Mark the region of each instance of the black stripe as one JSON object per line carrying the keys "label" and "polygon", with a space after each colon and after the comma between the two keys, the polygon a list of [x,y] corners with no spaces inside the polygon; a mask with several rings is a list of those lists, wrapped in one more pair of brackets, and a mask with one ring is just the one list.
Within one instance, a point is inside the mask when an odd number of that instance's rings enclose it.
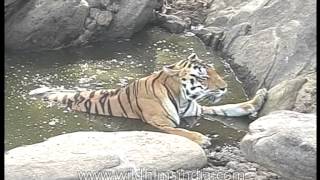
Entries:
{"label": "black stripe", "polygon": [[149,76],[145,81],[145,86],[146,94],[148,94],[147,82],[149,78]]}
{"label": "black stripe", "polygon": [[[138,80],[136,81],[135,81],[133,85],[134,95],[136,99],[136,103],[137,107],[140,112],[142,120],[143,121],[145,122],[145,119],[143,114],[142,109],[139,105],[137,93],[139,93],[137,91],[139,86],[138,82],[139,84],[139,80]],[[137,82],[137,86],[136,84]]]}
{"label": "black stripe", "polygon": [[72,105],[73,101],[69,99],[68,98],[67,107],[72,108]]}
{"label": "black stripe", "polygon": [[89,98],[93,98],[95,94],[95,91],[92,91],[89,96]]}
{"label": "black stripe", "polygon": [[222,109],[220,109],[224,115],[224,116],[228,117],[227,113]]}
{"label": "black stripe", "polygon": [[110,116],[113,116],[112,111],[110,104],[110,99],[108,97],[107,107],[108,105],[108,112]]}
{"label": "black stripe", "polygon": [[136,91],[136,95],[138,95],[139,89],[139,84],[140,80],[138,78],[137,82]]}
{"label": "black stripe", "polygon": [[66,104],[67,100],[67,95],[64,95],[62,102],[62,104]]}
{"label": "black stripe", "polygon": [[97,107],[97,103],[94,103],[95,107],[95,113],[98,114],[99,114],[98,108]]}
{"label": "black stripe", "polygon": [[167,93],[168,95],[170,100],[175,107],[176,110],[179,115],[178,107],[176,102],[175,99],[166,85],[164,84],[165,89],[166,87]]}
{"label": "black stripe", "polygon": [[90,114],[91,112],[91,100],[89,99],[87,99],[84,104],[85,108],[86,108],[86,112]]}
{"label": "black stripe", "polygon": [[118,103],[119,103],[121,108],[125,115],[125,117],[128,117],[127,113],[124,108],[121,102],[120,95],[122,94],[119,94],[117,100],[118,98]]}
{"label": "black stripe", "polygon": [[189,61],[185,61],[182,65],[184,68],[188,62]]}
{"label": "black stripe", "polygon": [[104,115],[105,113],[105,102],[108,95],[108,93],[105,93],[99,100],[99,102],[103,112]]}
{"label": "black stripe", "polygon": [[133,83],[133,88],[132,86],[133,91],[133,95],[136,96],[135,88],[136,84],[135,86],[136,82],[135,80]]}
{"label": "black stripe", "polygon": [[118,93],[120,90],[120,88],[119,88],[115,90],[110,92],[110,95],[113,96],[117,94],[118,94]]}
{"label": "black stripe", "polygon": [[80,96],[80,92],[77,92],[74,96],[74,103],[77,103],[78,101],[78,97]]}
{"label": "black stripe", "polygon": [[192,102],[190,100],[189,103],[187,107],[183,113],[184,114],[187,112],[190,107]]}
{"label": "black stripe", "polygon": [[78,105],[84,101],[86,99],[84,97],[80,95],[80,101],[76,104]]}
{"label": "black stripe", "polygon": [[196,116],[198,116],[198,106],[196,109]]}
{"label": "black stripe", "polygon": [[165,115],[170,121],[171,119],[171,123],[172,121],[175,125],[176,128],[178,125],[175,121],[173,121],[175,120],[170,117],[171,116]]}
{"label": "black stripe", "polygon": [[152,88],[153,94],[155,94],[154,85],[155,81],[162,75],[163,71],[161,71],[157,77],[153,79],[152,84]]}
{"label": "black stripe", "polygon": [[153,92],[154,96],[158,99],[158,101],[162,108],[168,116],[170,115],[167,110],[163,105],[160,99],[156,94],[154,90],[154,82],[162,75],[163,71],[161,71],[159,75],[153,80],[152,85]]}
{"label": "black stripe", "polygon": [[133,111],[133,110],[131,102],[130,94],[130,90],[129,86],[125,88],[127,89],[125,90],[127,97],[128,102],[130,106],[132,113]]}
{"label": "black stripe", "polygon": [[194,89],[199,88],[203,89],[203,87],[201,86],[196,86],[189,88],[192,90],[196,90]]}
{"label": "black stripe", "polygon": [[179,66],[183,63],[187,61],[185,60],[181,60],[177,65]]}

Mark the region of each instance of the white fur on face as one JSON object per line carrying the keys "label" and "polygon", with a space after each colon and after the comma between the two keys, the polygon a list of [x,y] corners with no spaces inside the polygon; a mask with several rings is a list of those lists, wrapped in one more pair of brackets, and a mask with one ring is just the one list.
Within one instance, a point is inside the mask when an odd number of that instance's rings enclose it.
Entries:
{"label": "white fur on face", "polygon": [[184,91],[188,100],[195,100],[207,95],[207,93],[208,87],[207,87],[200,82],[208,77],[206,68],[201,65],[199,65],[195,64],[197,65],[192,65],[190,68],[190,72],[187,77],[183,78],[182,79],[182,83]]}

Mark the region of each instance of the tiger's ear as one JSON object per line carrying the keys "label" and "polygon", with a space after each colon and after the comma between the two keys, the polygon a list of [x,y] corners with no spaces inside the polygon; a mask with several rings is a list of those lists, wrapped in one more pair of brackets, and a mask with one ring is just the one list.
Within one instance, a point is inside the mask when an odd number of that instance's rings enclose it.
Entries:
{"label": "tiger's ear", "polygon": [[179,74],[180,70],[173,69],[174,67],[174,65],[167,65],[169,66],[164,66],[163,69],[163,71],[167,74],[171,76],[174,76]]}
{"label": "tiger's ear", "polygon": [[194,53],[190,54],[187,58],[188,60],[195,61],[199,59],[197,55],[195,54],[197,53]]}

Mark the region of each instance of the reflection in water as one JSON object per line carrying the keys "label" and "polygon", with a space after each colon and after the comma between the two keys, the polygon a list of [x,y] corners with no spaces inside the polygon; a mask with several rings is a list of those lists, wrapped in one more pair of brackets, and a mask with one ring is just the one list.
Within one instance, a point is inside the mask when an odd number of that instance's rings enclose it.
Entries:
{"label": "reflection in water", "polygon": [[[40,142],[50,137],[66,133],[78,131],[112,131],[145,130],[157,131],[158,130],[138,120],[121,118],[89,115],[82,113],[73,112],[65,113],[62,108],[52,107],[45,103],[37,100],[31,100],[27,95],[29,91],[43,85],[54,87],[61,86],[68,88],[88,88],[92,89],[115,88],[123,86],[135,79],[143,77],[159,69],[165,64],[170,64],[185,57],[194,51],[203,59],[214,64],[218,72],[222,74],[229,85],[227,93],[220,104],[241,102],[247,99],[241,85],[235,78],[232,72],[228,70],[222,59],[214,55],[202,45],[200,40],[194,37],[187,37],[169,34],[154,28],[140,33],[130,40],[119,41],[112,43],[100,43],[82,48],[72,48],[56,51],[51,51],[36,53],[15,54],[7,52],[5,58],[5,149],[11,149],[18,146]],[[250,121],[248,118],[228,118],[208,116],[199,119],[189,118],[182,121],[182,127],[211,135],[214,143],[218,145],[236,143],[243,136]],[[209,105],[210,102],[203,102]]]}

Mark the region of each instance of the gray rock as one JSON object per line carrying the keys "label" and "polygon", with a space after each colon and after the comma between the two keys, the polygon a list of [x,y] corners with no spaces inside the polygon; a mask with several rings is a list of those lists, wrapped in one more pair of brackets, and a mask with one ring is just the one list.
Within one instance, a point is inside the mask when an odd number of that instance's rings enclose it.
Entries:
{"label": "gray rock", "polygon": [[[224,29],[224,37],[221,48],[225,54],[231,57],[229,61],[238,77],[243,83],[249,95],[253,95],[259,88],[265,87],[269,89],[284,81],[287,81],[308,74],[316,72],[316,5],[316,0],[308,0],[304,1],[294,0],[290,1],[286,0],[250,0],[238,1],[220,0],[214,2],[210,8],[210,12],[205,22],[205,27],[218,27]],[[294,92],[300,100],[300,104],[296,104],[290,109],[307,112],[314,112],[315,103],[311,99],[315,96],[309,95],[303,95],[301,88],[295,88],[298,92]],[[286,93],[281,96],[278,92],[278,98],[285,99]],[[311,82],[308,89],[315,89]],[[303,96],[310,100],[303,102]]]}
{"label": "gray rock", "polygon": [[27,2],[23,0],[5,0],[4,4],[5,8],[5,20],[7,20],[10,16],[21,8],[21,6]]}
{"label": "gray rock", "polygon": [[90,22],[91,23],[87,25],[87,29],[91,31],[94,31],[95,27],[96,29],[97,24],[96,20],[93,20]]}
{"label": "gray rock", "polygon": [[130,37],[136,32],[140,30],[149,22],[152,17],[154,9],[159,8],[161,2],[154,0],[124,0],[111,2],[106,0],[96,1],[92,0],[88,1],[84,0],[70,1],[72,0],[40,1],[36,0],[24,1],[12,1],[6,0],[5,29],[5,47],[8,49],[32,51],[36,51],[48,49],[55,49],[73,45],[78,45],[82,40],[85,32],[85,28],[89,25],[88,16],[96,20],[98,25],[109,28],[96,28],[93,32],[94,38],[90,38],[89,42],[96,41],[101,41],[113,39],[121,37],[126,38]]}
{"label": "gray rock", "polygon": [[179,17],[174,15],[158,14],[158,20],[160,24],[160,28],[161,27],[167,30],[172,33],[177,33],[175,34],[181,33],[186,29],[187,25],[187,24],[184,20]]}
{"label": "gray rock", "polygon": [[[103,31],[100,35],[96,40],[103,41],[101,40],[114,39],[119,37],[126,38],[132,36],[136,32],[140,30],[149,22],[150,22],[153,17],[153,11],[161,6],[163,2],[156,0],[122,0],[118,2],[119,4],[119,8],[118,12],[114,14],[112,22],[107,30]],[[114,5],[115,7],[118,5]]]}
{"label": "gray rock", "polygon": [[15,148],[5,153],[5,175],[6,179],[29,179],[33,178],[42,179],[76,179],[81,171],[91,172],[104,171],[112,171],[116,170],[123,171],[127,171],[130,169],[155,169],[161,171],[170,170],[202,168],[207,162],[205,154],[201,147],[195,143],[181,136],[155,132],[133,131],[129,132],[79,132],[61,135],[51,138],[44,142],[32,145]]}
{"label": "gray rock", "polygon": [[304,76],[307,80],[306,82],[301,88],[297,95],[293,110],[298,112],[307,113],[311,112],[312,113],[316,113],[317,95],[317,90],[316,81],[317,77],[315,72],[313,73],[308,75],[304,75]]}
{"label": "gray rock", "polygon": [[207,46],[211,46],[212,47],[216,50],[217,50],[220,48],[221,42],[224,36],[224,30],[220,28],[216,27],[205,27],[207,28],[202,28],[198,30],[199,29],[192,30],[192,32],[196,34]]}
{"label": "gray rock", "polygon": [[294,180],[311,179],[316,179],[316,115],[312,114],[306,114],[290,111],[283,110],[273,112],[256,120],[250,124],[248,134],[241,140],[240,147],[245,156],[249,161],[253,161],[266,167],[286,178]]}
{"label": "gray rock", "polygon": [[268,91],[268,98],[266,102],[263,106],[259,113],[259,117],[267,114],[273,111],[280,110],[289,110],[293,109],[298,93],[302,86],[306,83],[307,79],[303,77],[299,77],[291,80],[284,81],[281,83],[272,88]]}
{"label": "gray rock", "polygon": [[100,9],[96,8],[90,8],[90,17],[94,19],[98,16],[97,15],[100,11]]}
{"label": "gray rock", "polygon": [[[223,146],[219,152],[214,150],[208,153],[208,167],[201,169],[203,173],[204,172],[209,172],[212,174],[231,174],[234,178],[230,178],[224,177],[227,179],[241,179],[256,180],[258,176],[261,180],[272,180],[281,179],[281,177],[273,172],[253,162],[249,162],[244,158],[244,154],[240,151],[238,147],[227,146]],[[194,179],[205,179],[207,178],[200,177]]]}
{"label": "gray rock", "polygon": [[167,5],[162,7],[162,13],[168,14],[169,15],[173,15],[177,16],[182,19],[190,19],[190,24],[195,25],[201,24],[205,21],[208,7],[212,4],[213,0],[189,1],[191,0],[177,0],[173,1],[166,1]]}
{"label": "gray rock", "polygon": [[110,23],[112,19],[112,13],[109,11],[100,11],[96,16],[95,18],[97,23],[98,24],[102,26],[108,26]]}
{"label": "gray rock", "polygon": [[32,50],[39,49],[52,49],[67,45],[71,41],[77,39],[83,32],[83,25],[89,10],[89,8],[80,2],[74,1],[65,1],[61,0],[53,1],[37,1],[33,0],[26,3],[5,22],[5,47],[11,49],[21,49],[19,50],[28,49]]}
{"label": "gray rock", "polygon": [[311,74],[299,76],[293,79],[284,81],[275,86],[269,90],[268,95],[268,99],[259,113],[259,117],[265,115],[273,111],[280,110],[292,110],[303,113],[316,113],[316,74],[312,72]]}

